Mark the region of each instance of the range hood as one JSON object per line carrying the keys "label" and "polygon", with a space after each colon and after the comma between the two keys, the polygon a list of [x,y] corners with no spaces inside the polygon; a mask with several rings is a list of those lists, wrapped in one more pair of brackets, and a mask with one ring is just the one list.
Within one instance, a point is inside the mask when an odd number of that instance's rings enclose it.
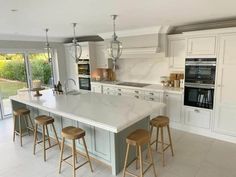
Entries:
{"label": "range hood", "polygon": [[[166,57],[167,53],[167,34],[169,30],[169,26],[157,26],[159,27],[154,27],[138,29],[121,31],[117,31],[117,36],[118,34],[119,39],[122,43],[123,49],[121,57],[118,59],[143,59],[154,58],[152,59],[163,57],[161,58]],[[112,35],[111,33],[106,33],[102,34],[98,34],[106,40],[104,41],[109,41]]]}

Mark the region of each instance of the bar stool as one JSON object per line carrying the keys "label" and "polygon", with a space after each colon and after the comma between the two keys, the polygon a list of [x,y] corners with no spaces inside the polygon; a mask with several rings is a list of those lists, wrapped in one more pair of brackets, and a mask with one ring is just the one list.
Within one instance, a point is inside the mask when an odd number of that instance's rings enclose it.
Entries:
{"label": "bar stool", "polygon": [[[151,145],[155,143],[156,143],[156,152],[158,149],[158,143],[162,144],[161,145],[161,150],[163,166],[165,166],[164,152],[170,147],[172,154],[173,157],[174,155],[172,143],[170,131],[169,124],[169,118],[165,116],[158,116],[150,121],[151,128],[150,135],[151,136],[153,132],[153,127],[156,127],[157,129],[156,140],[154,140],[151,144]],[[169,140],[169,144],[165,143],[164,144],[164,139],[163,128],[166,127],[167,127],[168,134]],[[161,137],[161,141],[158,140],[159,134],[159,130],[160,128]],[[166,148],[165,146],[166,144]]]}
{"label": "bar stool", "polygon": [[[76,175],[76,170],[78,169],[87,163],[89,163],[91,171],[92,173],[93,171],[91,163],[86,144],[84,137],[85,137],[85,131],[79,128],[71,126],[69,126],[62,129],[62,133],[61,133],[63,138],[62,141],[61,146],[61,150],[59,166],[59,173],[61,173],[61,166],[63,161],[72,166],[73,168],[73,177],[77,176]],[[77,167],[76,166],[77,158],[77,154],[76,149],[75,140],[79,139],[82,138],[83,143],[86,154],[87,155],[81,155],[87,158],[87,161],[83,163]],[[63,159],[64,146],[65,140],[66,138],[72,140],[72,155],[69,156]],[[66,161],[67,159],[71,158],[72,156],[72,164]]]}
{"label": "bar stool", "polygon": [[[150,139],[150,135],[148,131],[143,129],[137,129],[129,135],[128,136],[126,139],[127,147],[126,153],[124,166],[123,177],[127,174],[129,175],[138,177],[138,176],[128,171],[127,169],[132,162],[136,161],[136,170],[138,167],[138,160],[139,158],[140,170],[140,177],[143,177],[144,175],[151,166],[153,166],[154,176],[157,177],[156,172],[151,151]],[[137,147],[136,148],[136,158],[127,165],[128,155],[129,155],[130,145]],[[144,161],[142,157],[142,148],[140,148],[144,145],[147,145],[148,147],[148,152],[150,160],[148,163],[148,161]],[[149,164],[148,165],[148,166],[144,171],[143,168],[143,163]]]}
{"label": "bar stool", "polygon": [[[59,150],[60,149],[60,145],[55,128],[54,123],[54,119],[52,117],[44,115],[42,115],[35,118],[35,126],[34,139],[33,154],[35,155],[36,148],[36,144],[38,144],[43,143],[44,157],[44,161],[46,161],[46,150],[47,150],[57,145],[59,146]],[[51,124],[55,135],[56,141],[57,142],[53,145],[51,145],[50,136],[49,137],[48,127],[46,126],[50,125]],[[44,140],[37,141],[37,130],[39,125],[41,125],[43,129],[42,131],[43,139]],[[46,149],[46,141],[48,141],[49,146]],[[47,131],[47,138],[45,137],[46,133]]]}
{"label": "bar stool", "polygon": [[[34,126],[31,119],[30,114],[30,110],[29,110],[25,108],[20,108],[13,111],[13,119],[14,123],[13,128],[14,126],[13,131],[13,142],[15,142],[15,136],[16,134],[20,136],[20,143],[22,147],[22,143],[23,131],[25,129],[22,129],[22,121],[23,119],[26,127],[24,128],[28,131],[28,135],[30,135],[30,131],[33,131],[34,133]],[[16,124],[17,120],[16,120],[18,118],[18,127],[19,127],[17,131],[16,127]],[[30,128],[29,123],[30,122],[31,126]],[[29,122],[28,121],[29,119]]]}

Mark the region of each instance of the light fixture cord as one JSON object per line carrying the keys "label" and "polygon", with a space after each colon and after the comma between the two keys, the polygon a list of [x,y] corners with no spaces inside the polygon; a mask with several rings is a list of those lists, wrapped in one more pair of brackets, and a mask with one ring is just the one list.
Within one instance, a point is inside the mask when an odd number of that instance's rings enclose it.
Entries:
{"label": "light fixture cord", "polygon": [[116,26],[115,21],[117,16],[115,15],[112,16],[113,20],[113,33],[114,31],[113,35],[113,39],[116,40],[117,39],[116,30]]}
{"label": "light fixture cord", "polygon": [[75,54],[75,59],[79,58],[78,57],[77,48],[76,43],[77,45],[76,34],[76,25],[78,24],[74,23],[73,22],[73,27],[74,39],[73,39]]}

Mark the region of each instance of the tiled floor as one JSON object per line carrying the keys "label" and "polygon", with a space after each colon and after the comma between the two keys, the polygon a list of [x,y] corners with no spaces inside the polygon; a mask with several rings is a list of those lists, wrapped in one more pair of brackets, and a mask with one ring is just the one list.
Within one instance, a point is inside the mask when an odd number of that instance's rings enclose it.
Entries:
{"label": "tiled floor", "polygon": [[[157,171],[159,177],[236,177],[236,144],[233,144],[204,137],[176,130],[172,130],[172,134],[175,153],[174,158],[169,151],[166,154],[166,167],[162,167],[161,162],[160,155],[153,151]],[[12,142],[12,119],[7,119],[0,122],[0,177],[72,177],[71,168],[66,164],[63,165],[62,174],[58,175],[58,165],[59,151],[56,147],[49,150],[47,163],[43,161],[43,156],[42,151],[38,151],[34,157],[32,153],[32,148],[33,136],[27,136],[23,138],[23,147],[21,148],[19,144],[18,137],[15,143]],[[94,170],[91,174],[88,164],[77,171],[77,177],[112,177],[111,173],[111,169],[107,166],[99,162],[92,160]],[[149,170],[145,176],[152,177],[152,170]],[[120,173],[118,176],[122,176]]]}

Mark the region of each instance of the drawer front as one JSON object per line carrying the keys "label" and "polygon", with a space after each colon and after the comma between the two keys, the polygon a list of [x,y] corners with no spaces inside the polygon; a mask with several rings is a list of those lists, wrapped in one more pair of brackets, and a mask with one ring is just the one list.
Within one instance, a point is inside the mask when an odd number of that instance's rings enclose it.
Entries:
{"label": "drawer front", "polygon": [[136,89],[132,89],[122,88],[116,88],[116,91],[119,92],[130,94],[135,94],[136,95],[140,94],[144,94],[144,91]]}
{"label": "drawer front", "polygon": [[211,121],[211,111],[209,110],[198,109],[190,108],[185,108],[185,123],[192,126],[208,129],[210,129]]}
{"label": "drawer front", "polygon": [[145,100],[158,102],[162,102],[161,101],[160,97],[151,96],[147,96],[146,94],[145,99]]}

